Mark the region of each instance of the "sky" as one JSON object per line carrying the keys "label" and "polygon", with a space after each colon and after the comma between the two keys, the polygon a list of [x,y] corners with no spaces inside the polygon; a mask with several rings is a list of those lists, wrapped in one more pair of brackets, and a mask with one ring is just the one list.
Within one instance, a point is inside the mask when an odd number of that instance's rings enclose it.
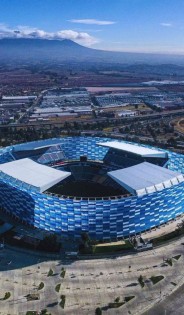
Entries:
{"label": "sky", "polygon": [[174,53],[184,54],[184,0],[0,0],[0,38],[11,37],[25,38],[71,39],[82,45],[98,49],[120,51]]}

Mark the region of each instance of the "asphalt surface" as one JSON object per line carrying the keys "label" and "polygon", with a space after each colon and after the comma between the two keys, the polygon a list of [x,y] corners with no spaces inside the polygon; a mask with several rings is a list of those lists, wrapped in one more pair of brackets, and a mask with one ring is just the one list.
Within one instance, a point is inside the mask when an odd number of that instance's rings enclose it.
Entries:
{"label": "asphalt surface", "polygon": [[151,309],[143,313],[142,315],[183,315],[184,313],[184,284],[180,287],[170,295],[167,297],[161,302],[152,307]]}

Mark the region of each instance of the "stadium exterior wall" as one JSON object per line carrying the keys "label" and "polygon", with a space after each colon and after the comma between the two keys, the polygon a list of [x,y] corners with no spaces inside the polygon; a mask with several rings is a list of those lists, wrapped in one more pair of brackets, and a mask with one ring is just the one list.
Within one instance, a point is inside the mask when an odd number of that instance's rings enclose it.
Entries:
{"label": "stadium exterior wall", "polygon": [[[11,178],[6,177],[0,180],[0,206],[10,214],[20,219],[24,222],[38,228],[59,233],[64,233],[69,236],[80,237],[82,231],[87,231],[93,239],[101,239],[105,240],[116,239],[126,236],[135,234],[154,227],[173,219],[184,212],[184,182],[167,189],[140,197],[135,196],[126,198],[105,199],[101,198],[95,199],[91,199],[61,198],[40,193],[34,189],[18,182]],[[106,138],[81,137],[73,138],[59,138],[64,144],[66,152],[71,159],[79,158],[83,154],[88,154],[89,159],[102,160],[108,149],[100,148],[96,143],[111,140]],[[184,167],[184,156],[167,151],[169,154],[169,168],[183,173]],[[0,161],[4,159],[3,155],[12,150],[11,146],[0,152]],[[80,152],[76,151],[80,146]]]}

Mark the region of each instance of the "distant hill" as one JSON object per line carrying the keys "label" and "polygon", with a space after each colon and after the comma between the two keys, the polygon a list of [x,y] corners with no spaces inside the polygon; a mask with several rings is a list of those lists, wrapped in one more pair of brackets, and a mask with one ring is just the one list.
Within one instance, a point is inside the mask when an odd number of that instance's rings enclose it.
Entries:
{"label": "distant hill", "polygon": [[8,38],[0,40],[0,62],[5,61],[27,62],[28,61],[41,62],[45,61],[52,62],[80,62],[107,63],[134,64],[163,64],[170,63],[180,65],[184,65],[184,56],[143,53],[113,52],[93,49],[82,46],[70,40],[58,40],[36,39],[15,39]]}

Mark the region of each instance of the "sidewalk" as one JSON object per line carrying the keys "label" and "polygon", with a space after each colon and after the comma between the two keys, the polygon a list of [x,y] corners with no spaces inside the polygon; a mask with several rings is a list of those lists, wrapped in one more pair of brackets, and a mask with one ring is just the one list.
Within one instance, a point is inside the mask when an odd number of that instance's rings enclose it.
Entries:
{"label": "sidewalk", "polygon": [[177,228],[178,223],[181,223],[184,218],[184,214],[183,214],[177,218],[166,223],[158,227],[152,229],[152,230],[144,232],[141,233],[141,235],[144,240],[153,239],[167,234],[173,231]]}

